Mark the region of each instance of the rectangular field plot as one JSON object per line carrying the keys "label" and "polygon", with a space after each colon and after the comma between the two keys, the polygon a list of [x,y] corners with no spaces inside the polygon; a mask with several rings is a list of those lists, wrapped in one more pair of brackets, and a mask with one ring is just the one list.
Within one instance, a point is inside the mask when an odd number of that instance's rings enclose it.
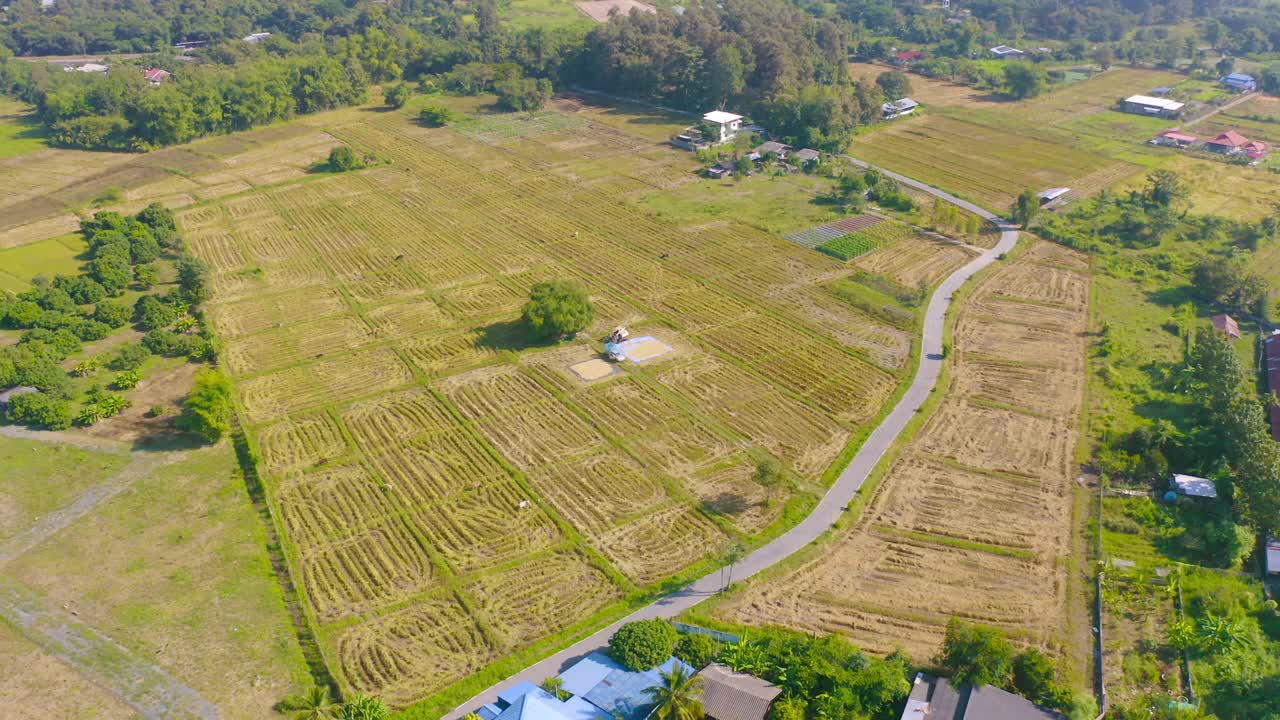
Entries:
{"label": "rectangular field plot", "polygon": [[720,549],[727,540],[726,536],[713,524],[696,511],[682,506],[674,506],[647,515],[592,537],[592,541],[621,571],[638,584],[645,585],[678,572]]}
{"label": "rectangular field plot", "polygon": [[862,269],[887,276],[902,285],[911,288],[917,287],[922,283],[932,285],[972,258],[972,254],[960,245],[922,236],[916,236],[859,258],[854,264]]}
{"label": "rectangular field plot", "polygon": [[856,153],[859,158],[934,185],[960,191],[987,207],[1003,210],[1023,188],[1072,187],[1075,180],[1114,163],[1111,159],[1066,142],[1058,143],[1019,133],[1006,127],[986,126],[937,114],[931,114],[917,119],[894,123],[888,128],[866,135],[859,144]]}
{"label": "rectangular field plot", "polygon": [[[954,615],[1004,628],[1031,643],[1049,649],[1062,647],[1067,581],[1063,559],[1070,549],[1072,465],[1081,400],[1088,299],[1087,266],[1077,254],[1039,244],[982,279],[961,309],[955,332],[954,381],[940,407],[892,465],[882,487],[860,521],[835,542],[784,575],[757,583],[713,610],[720,617],[747,624],[779,624],[813,632],[840,632],[868,650],[886,653],[899,646],[922,658],[936,652],[949,618]],[[1030,290],[1026,278],[1045,275],[1048,268],[1064,274],[1048,284],[1055,290]],[[1052,346],[1051,362],[1032,362]],[[1030,315],[1001,314],[1009,304]],[[1045,335],[1029,337],[1024,328],[1038,326]],[[990,339],[1003,338],[993,349]]]}
{"label": "rectangular field plot", "polygon": [[504,647],[517,648],[538,640],[548,632],[558,631],[578,620],[589,617],[601,608],[620,597],[620,591],[600,569],[590,564],[580,552],[559,551],[543,555],[506,570],[482,575],[464,588],[488,620],[489,625],[497,629]]}
{"label": "rectangular field plot", "polygon": [[358,691],[377,694],[387,703],[402,706],[460,680],[496,659],[497,653],[462,605],[451,594],[420,600],[408,608],[349,629],[337,639],[338,656],[346,683]]}

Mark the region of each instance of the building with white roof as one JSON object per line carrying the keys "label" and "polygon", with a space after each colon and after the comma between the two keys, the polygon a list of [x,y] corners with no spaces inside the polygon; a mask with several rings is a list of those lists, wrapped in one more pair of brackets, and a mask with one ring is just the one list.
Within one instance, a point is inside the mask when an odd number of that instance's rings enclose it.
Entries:
{"label": "building with white roof", "polygon": [[1141,95],[1134,95],[1123,100],[1122,104],[1124,111],[1139,114],[1170,118],[1178,116],[1184,106],[1183,103],[1164,98]]}
{"label": "building with white roof", "polygon": [[705,113],[702,120],[712,124],[718,125],[720,134],[718,139],[712,140],[715,142],[724,142],[734,137],[739,131],[742,125],[743,117],[736,114],[718,110]]}
{"label": "building with white roof", "polygon": [[1174,474],[1172,478],[1172,484],[1179,493],[1190,497],[1217,498],[1218,494],[1215,481],[1194,476],[1181,474]]}

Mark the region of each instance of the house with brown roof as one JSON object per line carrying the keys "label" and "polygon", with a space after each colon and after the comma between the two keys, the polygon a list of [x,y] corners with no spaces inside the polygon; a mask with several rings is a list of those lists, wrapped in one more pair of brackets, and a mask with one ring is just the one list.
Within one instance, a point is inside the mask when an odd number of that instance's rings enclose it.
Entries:
{"label": "house with brown roof", "polygon": [[745,673],[737,672],[725,666],[713,663],[702,670],[699,674],[703,681],[702,704],[707,717],[713,720],[764,720],[774,699],[781,693],[782,689],[762,679]]}
{"label": "house with brown roof", "polygon": [[1156,145],[1170,147],[1186,148],[1197,142],[1198,138],[1194,136],[1176,129],[1171,129],[1159,133],[1150,143]]}
{"label": "house with brown roof", "polygon": [[923,58],[922,50],[914,49],[900,52],[895,55],[894,60],[895,64],[904,66]]}
{"label": "house with brown roof", "polygon": [[1205,143],[1204,148],[1208,151],[1227,155],[1241,152],[1250,141],[1235,130],[1229,130],[1220,134],[1213,139]]}
{"label": "house with brown roof", "polygon": [[144,71],[144,78],[152,85],[158,85],[162,83],[170,77],[171,73],[159,68],[151,68]]}
{"label": "house with brown roof", "polygon": [[1218,314],[1210,318],[1212,324],[1216,331],[1223,334],[1232,340],[1238,340],[1241,336],[1238,324],[1236,320],[1227,314]]}

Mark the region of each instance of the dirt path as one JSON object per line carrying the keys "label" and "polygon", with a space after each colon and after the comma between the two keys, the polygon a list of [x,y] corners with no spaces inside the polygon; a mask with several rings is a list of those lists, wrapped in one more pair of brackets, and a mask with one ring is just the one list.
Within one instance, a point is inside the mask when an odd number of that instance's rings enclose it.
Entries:
{"label": "dirt path", "polygon": [[[778,563],[818,539],[838,520],[872,471],[928,397],[935,385],[943,364],[942,348],[946,314],[956,290],[970,278],[1016,245],[1018,237],[1016,228],[988,211],[935,188],[885,170],[886,175],[996,223],[1002,232],[1000,241],[948,276],[933,293],[924,317],[920,363],[912,383],[893,409],[874,430],[810,515],[789,531],[749,555],[735,566],[733,576],[738,581],[744,580]],[[483,691],[445,715],[441,720],[458,720],[475,708],[493,701],[498,693],[525,681],[536,683],[556,674],[586,654],[605,647],[612,634],[624,623],[650,618],[671,618],[716,594],[723,587],[717,570],[611,624],[569,647],[532,665]],[[864,162],[848,158],[856,164],[867,166]]]}
{"label": "dirt path", "polygon": [[42,517],[36,524],[20,532],[0,547],[0,567],[42,543],[126,489],[136,481],[146,476],[158,466],[173,461],[170,454],[144,453],[134,453],[132,461],[114,475],[84,491],[71,503]]}
{"label": "dirt path", "polygon": [[1247,92],[1242,94],[1238,97],[1223,105],[1211,109],[1205,113],[1193,119],[1183,123],[1182,128],[1189,128],[1215,115],[1230,109],[1256,96],[1257,92]]}
{"label": "dirt path", "polygon": [[169,675],[165,671],[61,610],[49,608],[45,600],[12,579],[0,575],[0,616],[14,625],[23,635],[49,653],[74,667],[95,683],[117,696],[148,720],[214,720],[220,716],[217,708],[193,689]]}
{"label": "dirt path", "polygon": [[124,453],[129,451],[129,447],[126,443],[84,435],[52,431],[40,431],[30,430],[20,426],[6,425],[0,427],[0,435],[15,438],[47,443],[65,445],[87,450]]}

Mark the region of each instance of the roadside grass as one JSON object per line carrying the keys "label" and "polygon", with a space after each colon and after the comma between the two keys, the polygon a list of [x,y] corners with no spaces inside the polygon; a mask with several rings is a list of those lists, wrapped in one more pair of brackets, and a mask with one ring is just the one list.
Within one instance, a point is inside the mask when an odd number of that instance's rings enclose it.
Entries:
{"label": "roadside grass", "polygon": [[102,452],[23,439],[0,436],[0,467],[5,468],[0,481],[0,540],[5,540],[30,527],[42,517],[74,500],[85,488],[118,472],[129,463],[129,457],[123,453]]}
{"label": "roadside grass", "polygon": [[[80,619],[154,662],[202,693],[229,717],[267,717],[266,709],[310,680],[286,613],[281,590],[269,566],[264,531],[250,505],[230,447],[224,444],[180,454],[33,551],[12,561],[5,571],[58,604],[76,611]],[[46,445],[44,453],[65,452]]]}
{"label": "roadside grass", "polygon": [[78,232],[41,241],[0,250],[0,291],[23,292],[31,287],[33,278],[43,276],[50,279],[56,275],[73,275],[79,272],[88,248],[87,244]]}

